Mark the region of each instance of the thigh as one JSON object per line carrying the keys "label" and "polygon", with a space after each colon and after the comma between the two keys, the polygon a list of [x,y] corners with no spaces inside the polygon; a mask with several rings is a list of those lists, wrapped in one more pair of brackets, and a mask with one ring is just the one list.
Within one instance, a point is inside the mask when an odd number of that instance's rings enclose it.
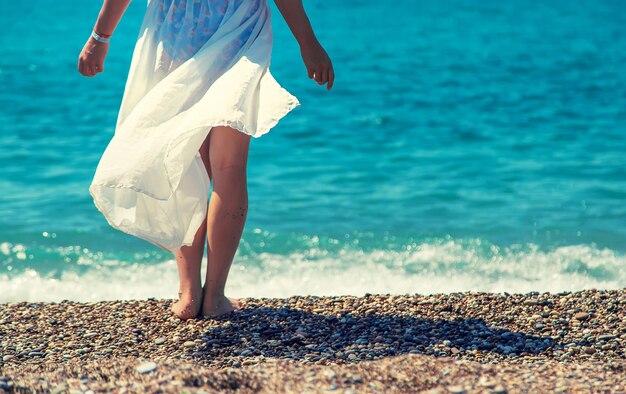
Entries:
{"label": "thigh", "polygon": [[225,126],[216,126],[210,131],[209,136],[210,141],[209,150],[209,159],[212,172],[214,175],[220,170],[232,167],[237,167],[245,169],[247,165],[249,147],[251,136],[244,133],[231,127]]}

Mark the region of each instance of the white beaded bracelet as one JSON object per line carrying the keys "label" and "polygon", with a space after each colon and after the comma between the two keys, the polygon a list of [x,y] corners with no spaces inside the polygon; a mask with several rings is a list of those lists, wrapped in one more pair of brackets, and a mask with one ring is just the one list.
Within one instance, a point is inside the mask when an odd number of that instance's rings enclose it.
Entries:
{"label": "white beaded bracelet", "polygon": [[91,35],[96,41],[98,41],[103,43],[107,43],[110,41],[110,37],[108,38],[101,37],[101,36],[97,34],[93,29]]}

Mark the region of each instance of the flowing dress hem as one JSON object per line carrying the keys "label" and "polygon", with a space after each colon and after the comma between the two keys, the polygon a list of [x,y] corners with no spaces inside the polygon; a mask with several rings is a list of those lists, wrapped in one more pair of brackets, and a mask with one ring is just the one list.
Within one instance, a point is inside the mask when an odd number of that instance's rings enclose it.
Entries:
{"label": "flowing dress hem", "polygon": [[[166,198],[160,198],[150,192],[132,184],[112,183],[93,181],[89,187],[89,191],[96,207],[103,215],[110,226],[120,231],[147,241],[167,252],[173,252],[184,246],[191,246],[193,241],[185,242],[184,239],[176,242],[178,247],[169,247],[155,241],[153,235],[134,230],[134,226],[127,226],[113,222],[112,216],[109,210],[105,209],[100,203],[100,198],[95,191],[100,188],[129,189],[159,201],[167,201],[174,195],[176,188],[170,189],[170,195]],[[241,120],[213,120],[204,122],[200,125],[195,126],[181,133],[176,140],[179,140],[201,129],[209,128],[209,133],[212,128],[218,126],[228,126],[254,138],[257,138],[267,133],[285,116],[295,108],[301,105],[299,101],[295,96],[291,96],[290,98],[281,110],[277,111],[276,115],[269,120],[265,126],[260,128],[254,133]],[[167,166],[164,171],[167,173]],[[207,177],[206,169],[204,169]],[[166,175],[170,179],[169,174]],[[285,90],[288,95],[290,94]]]}

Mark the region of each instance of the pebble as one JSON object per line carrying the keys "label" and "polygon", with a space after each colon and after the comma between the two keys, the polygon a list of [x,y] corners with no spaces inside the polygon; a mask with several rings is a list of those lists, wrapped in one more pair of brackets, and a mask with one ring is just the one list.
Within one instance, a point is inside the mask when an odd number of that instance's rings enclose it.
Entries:
{"label": "pebble", "polygon": [[483,387],[489,388],[494,387],[497,385],[497,382],[488,379],[483,376],[479,380],[479,385]]}
{"label": "pebble", "polygon": [[326,369],[322,372],[322,376],[326,377],[328,379],[332,379],[336,378],[337,375],[336,372],[331,369]]}
{"label": "pebble", "polygon": [[574,319],[581,321],[587,320],[589,318],[589,314],[585,312],[579,312],[574,315]]}
{"label": "pebble", "polygon": [[154,340],[156,341],[154,341],[156,345],[160,345],[166,342],[168,340],[164,337],[160,337],[156,339]]}
{"label": "pebble", "polygon": [[3,361],[5,362],[10,360],[14,358],[16,356],[12,355],[7,355],[3,356]]}
{"label": "pebble", "polygon": [[192,341],[187,341],[183,343],[183,346],[186,347],[192,347],[196,345],[196,343]]}
{"label": "pebble", "polygon": [[584,350],[584,353],[589,354],[593,354],[597,351],[592,347],[586,347],[582,350]]}
{"label": "pebble", "polygon": [[51,394],[59,394],[63,393],[67,390],[68,386],[67,383],[62,383],[55,386],[54,387],[51,391]]}
{"label": "pebble", "polygon": [[154,362],[149,361],[151,362],[145,362],[137,366],[136,369],[137,372],[142,374],[149,373],[157,369],[157,364]]}

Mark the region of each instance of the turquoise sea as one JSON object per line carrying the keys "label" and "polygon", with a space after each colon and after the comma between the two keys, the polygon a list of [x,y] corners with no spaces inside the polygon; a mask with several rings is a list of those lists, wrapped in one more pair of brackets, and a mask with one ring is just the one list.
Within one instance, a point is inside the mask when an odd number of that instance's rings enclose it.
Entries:
{"label": "turquoise sea", "polygon": [[[319,38],[333,60],[337,78],[331,93],[308,79],[295,41],[272,3],[275,43],[271,69],[277,80],[303,103],[266,135],[251,142],[248,172],[249,208],[247,224],[227,284],[227,292],[236,297],[278,297],[299,294],[429,293],[473,290],[501,292],[562,291],[592,288],[612,289],[626,286],[626,2],[615,0],[515,0],[507,1],[439,0],[383,2],[356,0],[329,2],[306,0],[304,4]],[[103,72],[91,79],[77,73],[77,59],[100,10],[101,1],[0,2],[0,235],[0,302],[161,298],[175,298],[178,287],[176,267],[171,256],[151,244],[111,228],[93,204],[87,189],[98,161],[112,135],[134,46],[147,2],[133,1],[115,32]]]}

